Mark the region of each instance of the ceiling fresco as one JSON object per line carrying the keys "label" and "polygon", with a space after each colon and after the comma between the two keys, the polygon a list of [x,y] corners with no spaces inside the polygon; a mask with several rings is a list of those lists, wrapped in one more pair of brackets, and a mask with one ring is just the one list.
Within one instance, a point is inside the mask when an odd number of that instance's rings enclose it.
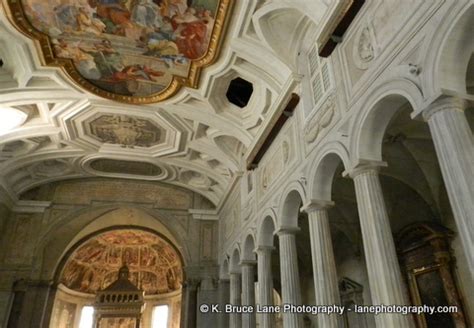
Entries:
{"label": "ceiling fresco", "polygon": [[70,289],[85,293],[95,293],[99,290],[104,289],[117,279],[120,267],[125,264],[130,268],[130,279],[133,284],[144,290],[147,295],[163,294],[177,290],[181,287],[182,279],[182,267],[179,255],[169,243],[158,236],[149,232],[133,229],[121,229],[103,233],[88,240],[77,249],[68,260],[62,273],[61,282]]}
{"label": "ceiling fresco", "polygon": [[30,37],[40,42],[45,64],[52,66],[62,66],[76,82],[89,91],[107,98],[130,103],[144,103],[157,102],[173,95],[181,85],[196,87],[201,68],[211,63],[216,58],[224,25],[232,0],[33,0],[24,0],[18,1],[8,0],[11,17],[16,26]]}

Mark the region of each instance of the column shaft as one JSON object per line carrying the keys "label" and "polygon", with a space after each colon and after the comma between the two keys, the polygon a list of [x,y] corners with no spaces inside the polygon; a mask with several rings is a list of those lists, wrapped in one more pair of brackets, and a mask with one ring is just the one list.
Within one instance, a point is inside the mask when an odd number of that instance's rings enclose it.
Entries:
{"label": "column shaft", "polygon": [[181,321],[180,326],[184,328],[192,328],[196,327],[197,319],[197,290],[198,280],[188,279],[185,286],[183,289],[184,306],[183,304],[182,308],[185,312],[181,314]]}
{"label": "column shaft", "polygon": [[[258,272],[258,295],[257,304],[267,306],[273,305],[273,280],[271,268],[271,254],[274,247],[259,247],[257,250]],[[259,327],[264,328],[274,328],[274,315],[270,313],[258,313],[259,319]]]}
{"label": "column shaft", "polygon": [[[291,305],[301,305],[301,294],[300,281],[297,258],[297,254],[295,238],[295,231],[286,229],[278,232],[280,247],[280,264],[282,288],[282,302],[284,306],[286,304]],[[303,326],[302,316],[296,313],[287,311],[283,313],[283,322],[285,328],[298,328]]]}
{"label": "column shaft", "polygon": [[[313,270],[315,290],[315,299],[317,305],[331,305],[335,304],[339,305],[340,301],[336,269],[327,210],[324,208],[318,208],[308,212],[311,246]],[[318,327],[326,327],[330,328],[343,327],[343,317],[337,314],[328,315],[324,314],[317,315]]]}
{"label": "column shaft", "polygon": [[[393,239],[388,216],[386,210],[378,173],[376,169],[366,169],[358,172],[354,178],[357,200],[366,261],[367,265],[372,301],[375,305],[381,304],[388,305],[394,304],[399,305],[408,304]],[[413,316],[398,314],[380,314],[375,317],[377,327],[414,327]]]}
{"label": "column shaft", "polygon": [[220,279],[218,284],[219,284],[218,288],[219,290],[219,308],[223,312],[219,313],[219,327],[221,328],[225,328],[229,327],[229,315],[224,312],[225,305],[230,303],[230,283],[228,279]]}
{"label": "column shaft", "polygon": [[435,103],[424,114],[429,126],[435,147],[446,188],[460,237],[468,263],[471,272],[474,271],[474,254],[472,251],[474,244],[474,138],[467,121],[464,111],[464,105],[463,101],[455,98],[446,98]]}
{"label": "column shaft", "polygon": [[[254,263],[244,263],[241,265],[242,275],[242,305],[251,306],[255,309],[255,276]],[[254,328],[256,324],[255,316],[255,312],[251,313],[246,313],[242,314],[242,328]]]}
{"label": "column shaft", "polygon": [[[241,278],[239,273],[230,273],[230,303],[233,305],[241,305]],[[230,316],[230,328],[241,328],[241,314],[235,313],[231,313]]]}

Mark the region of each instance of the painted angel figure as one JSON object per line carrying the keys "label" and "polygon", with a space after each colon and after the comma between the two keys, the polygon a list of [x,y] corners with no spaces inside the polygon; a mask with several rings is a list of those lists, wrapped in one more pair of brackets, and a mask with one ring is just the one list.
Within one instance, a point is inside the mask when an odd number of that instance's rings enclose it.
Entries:
{"label": "painted angel figure", "polygon": [[135,4],[132,10],[132,14],[131,18],[132,22],[133,22],[144,27],[155,28],[159,28],[163,24],[160,7],[151,0],[139,0],[137,4]]}

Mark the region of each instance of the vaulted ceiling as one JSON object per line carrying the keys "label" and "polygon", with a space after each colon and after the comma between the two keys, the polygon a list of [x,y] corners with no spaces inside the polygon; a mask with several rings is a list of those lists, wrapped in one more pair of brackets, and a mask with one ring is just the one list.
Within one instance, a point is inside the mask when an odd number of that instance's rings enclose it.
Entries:
{"label": "vaulted ceiling", "polygon": [[[4,0],[0,19],[0,118],[5,107],[25,113],[25,122],[11,130],[0,132],[0,185],[14,202],[24,192],[36,186],[58,180],[98,176],[161,181],[185,187],[206,196],[216,207],[220,204],[234,181],[244,169],[247,156],[259,142],[265,128],[294,91],[299,79],[298,70],[298,52],[305,40],[314,39],[341,9],[341,4],[348,1],[283,1],[231,1],[227,21],[227,27],[222,33],[215,58],[204,66],[194,86],[178,88],[173,96],[166,99],[161,97],[143,102],[107,99],[105,94],[80,85],[63,69],[51,66],[38,49],[40,43],[32,40],[14,24],[14,13]],[[251,96],[247,104],[230,102],[226,95],[232,81],[242,79],[252,84]],[[94,24],[97,33],[105,33],[102,25],[103,20]],[[141,69],[150,77],[154,75],[142,65]],[[98,14],[96,10],[88,14],[90,19]],[[48,34],[59,33],[48,28]]]}

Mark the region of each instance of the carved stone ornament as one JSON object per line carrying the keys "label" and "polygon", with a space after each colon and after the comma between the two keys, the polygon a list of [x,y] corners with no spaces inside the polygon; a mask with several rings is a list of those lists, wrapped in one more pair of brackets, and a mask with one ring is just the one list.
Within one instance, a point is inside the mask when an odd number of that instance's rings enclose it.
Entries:
{"label": "carved stone ornament", "polygon": [[335,98],[334,94],[330,94],[314,116],[310,120],[306,125],[304,131],[304,138],[307,143],[311,143],[315,141],[323,130],[330,125],[333,119],[335,112]]}
{"label": "carved stone ornament", "polygon": [[359,31],[357,39],[354,43],[353,54],[354,62],[358,68],[363,69],[367,69],[370,62],[374,59],[376,55],[375,50],[375,37],[373,37],[373,33],[372,29],[370,25],[366,25]]}
{"label": "carved stone ornament", "polygon": [[281,175],[284,170],[287,166],[290,158],[291,152],[289,140],[284,140],[281,145],[270,157],[270,159],[263,164],[260,177],[260,183],[262,191],[266,191]]}
{"label": "carved stone ornament", "polygon": [[102,97],[118,101],[137,104],[158,102],[168,98],[175,94],[182,85],[197,88],[201,69],[211,64],[217,58],[227,18],[234,0],[215,0],[201,1],[199,7],[184,0],[162,1],[158,4],[154,1],[116,0],[53,0],[49,1],[37,0],[5,0],[8,18],[18,30],[37,42],[42,61],[46,66],[63,68],[72,80],[85,89]]}

